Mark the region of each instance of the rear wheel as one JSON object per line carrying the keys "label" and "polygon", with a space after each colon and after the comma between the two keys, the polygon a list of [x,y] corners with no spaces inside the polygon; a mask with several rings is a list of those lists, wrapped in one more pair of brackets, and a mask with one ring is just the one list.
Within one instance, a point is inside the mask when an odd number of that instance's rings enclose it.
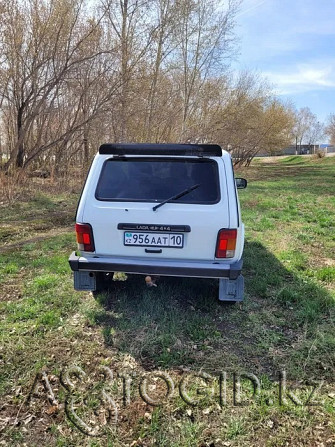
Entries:
{"label": "rear wheel", "polygon": [[224,301],[218,300],[219,305],[222,307],[227,307],[227,308],[231,307],[237,303],[239,301]]}
{"label": "rear wheel", "polygon": [[113,273],[111,272],[97,272],[95,273],[96,281],[96,288],[94,292],[93,290],[93,296],[95,296],[101,293],[108,291],[108,289],[110,285],[113,278]]}

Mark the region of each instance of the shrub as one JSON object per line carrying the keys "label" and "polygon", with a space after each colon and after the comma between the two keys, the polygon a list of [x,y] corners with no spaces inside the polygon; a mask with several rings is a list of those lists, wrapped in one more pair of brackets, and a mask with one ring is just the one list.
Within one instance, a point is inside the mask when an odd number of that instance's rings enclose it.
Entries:
{"label": "shrub", "polygon": [[324,158],[326,156],[326,152],[324,151],[325,150],[319,149],[315,152],[314,157],[314,158],[321,159],[319,158]]}

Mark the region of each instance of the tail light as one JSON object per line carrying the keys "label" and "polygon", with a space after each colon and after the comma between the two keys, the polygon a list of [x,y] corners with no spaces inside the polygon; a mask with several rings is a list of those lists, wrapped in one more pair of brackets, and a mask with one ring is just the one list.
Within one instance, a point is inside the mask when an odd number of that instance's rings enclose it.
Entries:
{"label": "tail light", "polygon": [[83,251],[94,252],[95,250],[94,244],[93,233],[92,228],[90,224],[86,224],[76,223],[75,228],[78,246],[78,249]]}
{"label": "tail light", "polygon": [[218,234],[215,257],[218,258],[233,258],[235,254],[237,231],[236,229],[221,229]]}

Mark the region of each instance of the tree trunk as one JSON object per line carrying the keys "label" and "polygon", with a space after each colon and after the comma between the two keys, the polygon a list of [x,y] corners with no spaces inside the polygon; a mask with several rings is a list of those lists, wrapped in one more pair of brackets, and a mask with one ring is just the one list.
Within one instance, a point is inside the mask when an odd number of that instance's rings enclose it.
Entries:
{"label": "tree trunk", "polygon": [[24,159],[24,145],[22,135],[22,125],[23,109],[21,106],[18,111],[17,120],[17,139],[18,137],[17,146],[17,152],[15,161],[15,165],[18,169],[23,167]]}
{"label": "tree trunk", "polygon": [[86,167],[89,163],[89,148],[88,133],[87,126],[85,126],[84,129],[83,141],[84,153],[84,163]]}
{"label": "tree trunk", "polygon": [[123,0],[122,17],[121,42],[121,80],[122,84],[121,91],[121,97],[120,104],[121,102],[120,119],[120,142],[126,142],[127,138],[127,107],[128,85],[128,44],[127,39],[128,29],[127,25],[128,11],[128,0]]}

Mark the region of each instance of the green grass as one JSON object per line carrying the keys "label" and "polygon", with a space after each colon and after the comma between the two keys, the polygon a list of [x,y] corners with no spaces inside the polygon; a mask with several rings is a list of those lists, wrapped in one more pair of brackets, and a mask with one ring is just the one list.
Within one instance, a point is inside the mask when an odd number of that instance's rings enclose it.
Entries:
{"label": "green grass", "polygon": [[[17,202],[2,214],[0,236],[5,244],[30,241],[0,254],[1,299],[0,304],[0,391],[3,404],[0,421],[10,419],[2,434],[7,445],[19,446],[24,442],[32,445],[69,446],[182,446],[229,445],[234,446],[257,445],[263,446],[298,445],[303,435],[311,447],[331,439],[335,413],[334,385],[335,349],[334,325],[335,271],[334,190],[335,158],[317,159],[288,157],[275,163],[262,162],[238,173],[249,180],[248,188],[240,193],[241,208],[246,228],[244,267],[246,290],[244,303],[228,307],[217,302],[218,285],[216,280],[161,278],[157,288],[147,289],[143,277],[116,275],[107,293],[99,295],[95,301],[90,293],[74,291],[67,257],[76,246],[73,233],[53,234],[49,230],[66,229],[74,214],[77,196],[73,194],[58,197],[42,193],[25,202]],[[75,365],[87,372],[84,379],[73,378],[75,393],[88,395],[78,410],[86,421],[100,421],[98,392],[103,388],[116,399],[120,414],[118,427],[104,425],[104,437],[93,439],[80,432],[66,417],[62,406],[53,414],[48,414],[50,404],[41,381],[31,397],[30,407],[24,404],[38,372],[45,368],[56,398],[63,405],[68,392],[60,378],[61,372]],[[163,406],[152,408],[140,399],[138,388],[143,375],[158,369],[168,370],[175,384],[174,394]],[[322,403],[316,407],[296,406],[291,402],[283,406],[278,405],[278,373],[286,369],[288,388],[297,385],[296,394],[305,402],[310,381],[323,379]],[[261,379],[261,395],[255,400],[251,399],[251,383],[242,380],[242,398],[249,405],[233,406],[233,372],[251,372]],[[221,370],[227,372],[227,407],[218,407],[218,375]],[[200,371],[213,375],[214,398],[200,390],[201,379],[191,375]],[[185,374],[188,378],[187,391],[199,404],[192,408],[178,395],[178,385]],[[123,407],[121,372],[133,373],[130,388],[130,405]],[[113,384],[98,373],[100,365],[109,366],[114,372]],[[162,396],[166,391],[160,380],[150,392]],[[13,418],[17,414],[21,424],[15,426]],[[47,234],[45,240],[29,240]],[[32,414],[33,419],[25,424],[25,418]]]}
{"label": "green grass", "polygon": [[243,419],[234,419],[230,421],[228,426],[224,434],[227,439],[231,440],[241,436],[246,433],[246,428]]}
{"label": "green grass", "polygon": [[1,213],[0,222],[0,243],[6,245],[11,243],[20,242],[25,239],[32,239],[43,232],[55,230],[55,229],[73,225],[76,203],[78,196],[77,194],[62,194],[54,195],[38,192],[28,201],[16,201],[7,207],[3,206],[4,212]]}
{"label": "green grass", "polygon": [[[292,156],[283,157],[281,160],[280,158],[279,162],[285,164],[305,164],[307,159],[298,155],[294,155]],[[307,160],[309,161],[308,157]]]}

